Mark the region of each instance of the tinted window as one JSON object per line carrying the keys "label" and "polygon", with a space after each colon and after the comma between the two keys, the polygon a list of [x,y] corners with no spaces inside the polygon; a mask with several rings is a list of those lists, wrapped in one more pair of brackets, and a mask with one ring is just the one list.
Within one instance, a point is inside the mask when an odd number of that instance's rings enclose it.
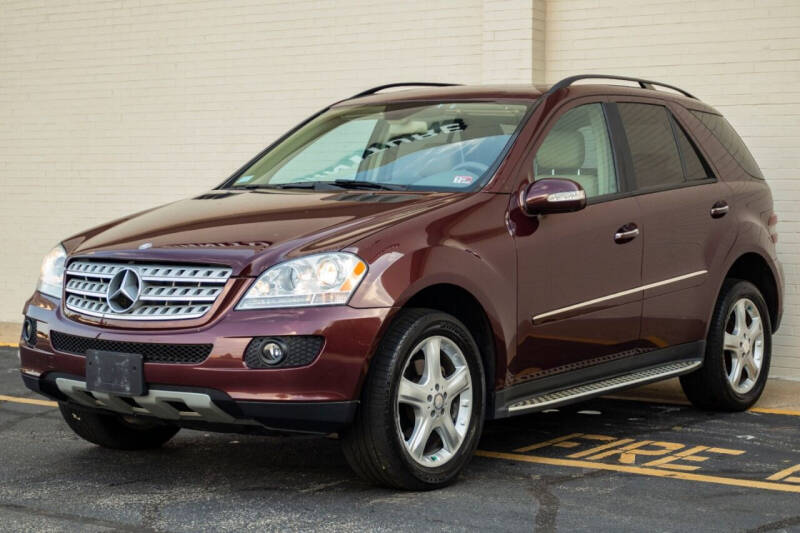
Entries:
{"label": "tinted window", "polygon": [[552,177],[566,178],[578,182],[585,190],[587,197],[593,197],[618,192],[617,181],[612,152],[602,105],[598,103],[579,106],[563,114],[547,135],[537,152],[534,162],[534,174],[536,179]]}
{"label": "tinted window", "polygon": [[675,133],[677,137],[680,151],[684,162],[686,179],[689,180],[700,180],[708,178],[711,174],[708,171],[702,160],[700,155],[679,124],[675,123]]}
{"label": "tinted window", "polygon": [[726,119],[722,116],[693,110],[692,112],[712,133],[717,139],[728,151],[742,167],[745,171],[757,178],[763,179],[763,175],[760,170],[754,158],[740,137]]}
{"label": "tinted window", "polygon": [[681,161],[673,133],[669,114],[665,107],[656,105],[623,103],[618,105],[632,158],[637,189],[645,189],[683,183],[684,179]]}

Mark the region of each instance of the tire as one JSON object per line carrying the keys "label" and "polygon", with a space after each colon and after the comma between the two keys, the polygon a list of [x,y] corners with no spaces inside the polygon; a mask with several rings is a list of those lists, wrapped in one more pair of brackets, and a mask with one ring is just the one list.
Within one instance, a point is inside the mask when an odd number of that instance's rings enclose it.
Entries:
{"label": "tire", "polygon": [[[486,391],[483,367],[478,346],[464,325],[451,315],[429,309],[408,309],[400,312],[384,336],[372,360],[354,423],[343,435],[342,443],[345,456],[355,472],[373,484],[408,490],[431,490],[446,486],[454,481],[473,455],[483,427]],[[441,369],[441,379],[437,379],[436,360]],[[426,428],[431,432],[425,438]]]}
{"label": "tire", "polygon": [[59,408],[66,423],[76,434],[85,440],[105,448],[125,450],[137,450],[158,448],[168,441],[179,431],[180,427],[152,422],[128,422],[121,416],[110,414],[106,414],[74,407],[64,402],[59,402]]}
{"label": "tire", "polygon": [[[767,305],[758,288],[750,282],[728,278],[723,284],[709,327],[704,364],[699,370],[681,377],[680,381],[684,392],[693,405],[701,409],[727,411],[743,411],[752,406],[762,394],[768,375],[771,357],[771,323]],[[744,328],[740,328],[737,321],[743,312],[745,317]],[[741,375],[736,379],[736,360],[740,361]],[[760,335],[751,333],[757,330],[755,323],[760,322]],[[741,331],[744,337],[737,335]],[[756,374],[755,380],[751,374]]]}

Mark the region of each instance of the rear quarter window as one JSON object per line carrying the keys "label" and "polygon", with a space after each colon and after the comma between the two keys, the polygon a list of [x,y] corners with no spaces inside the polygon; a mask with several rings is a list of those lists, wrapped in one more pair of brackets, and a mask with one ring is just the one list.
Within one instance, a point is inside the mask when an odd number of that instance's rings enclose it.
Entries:
{"label": "rear quarter window", "polygon": [[674,131],[683,160],[686,179],[690,181],[695,180],[702,180],[713,176],[683,129],[679,124],[675,123],[673,118]]}
{"label": "rear quarter window", "polygon": [[691,110],[692,114],[700,120],[711,132],[723,146],[747,173],[756,178],[761,179],[765,179],[757,163],[741,138],[727,120],[722,116],[706,112]]}

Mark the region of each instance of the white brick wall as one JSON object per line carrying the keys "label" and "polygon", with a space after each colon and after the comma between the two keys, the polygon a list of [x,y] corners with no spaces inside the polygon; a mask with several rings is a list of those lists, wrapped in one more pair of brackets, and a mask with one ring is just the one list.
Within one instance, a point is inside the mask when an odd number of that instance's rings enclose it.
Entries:
{"label": "white brick wall", "polygon": [[19,322],[22,304],[33,288],[41,255],[63,237],[123,214],[197,193],[214,185],[279,134],[324,104],[372,85],[404,80],[479,83],[550,81],[581,71],[645,75],[684,86],[725,112],[747,141],[771,182],[781,218],[779,250],[788,276],[786,315],[776,346],[775,375],[800,377],[800,182],[796,177],[800,156],[800,2],[796,0],[637,0],[416,0],[403,2],[252,0],[0,0],[0,244],[5,253],[0,257],[0,322]]}
{"label": "white brick wall", "polygon": [[551,83],[565,76],[580,73],[624,74],[650,78],[685,88],[726,115],[747,143],[768,179],[780,219],[778,251],[786,273],[785,313],[780,333],[775,337],[772,376],[800,378],[800,149],[800,0],[548,0],[545,48],[547,81]]}
{"label": "white brick wall", "polygon": [[[497,1],[487,0],[483,2],[482,17],[482,73],[482,80],[495,83],[500,80],[510,83],[529,83],[533,76],[534,60],[534,51],[531,41],[533,33],[534,19],[533,3],[529,0],[507,0]],[[539,63],[543,63],[543,55]]]}

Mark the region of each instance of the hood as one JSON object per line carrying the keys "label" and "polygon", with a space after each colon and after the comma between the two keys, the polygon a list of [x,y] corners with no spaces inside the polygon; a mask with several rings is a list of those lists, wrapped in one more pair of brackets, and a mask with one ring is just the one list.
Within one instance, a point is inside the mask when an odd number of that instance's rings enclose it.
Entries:
{"label": "hood", "polygon": [[338,250],[376,231],[463,197],[464,193],[341,191],[328,192],[265,190],[243,191],[215,190],[196,197],[169,204],[122,219],[79,235],[65,242],[71,256],[91,256],[110,259],[189,262],[227,265],[233,267],[235,276],[257,275],[266,267],[285,258],[319,251]]}

